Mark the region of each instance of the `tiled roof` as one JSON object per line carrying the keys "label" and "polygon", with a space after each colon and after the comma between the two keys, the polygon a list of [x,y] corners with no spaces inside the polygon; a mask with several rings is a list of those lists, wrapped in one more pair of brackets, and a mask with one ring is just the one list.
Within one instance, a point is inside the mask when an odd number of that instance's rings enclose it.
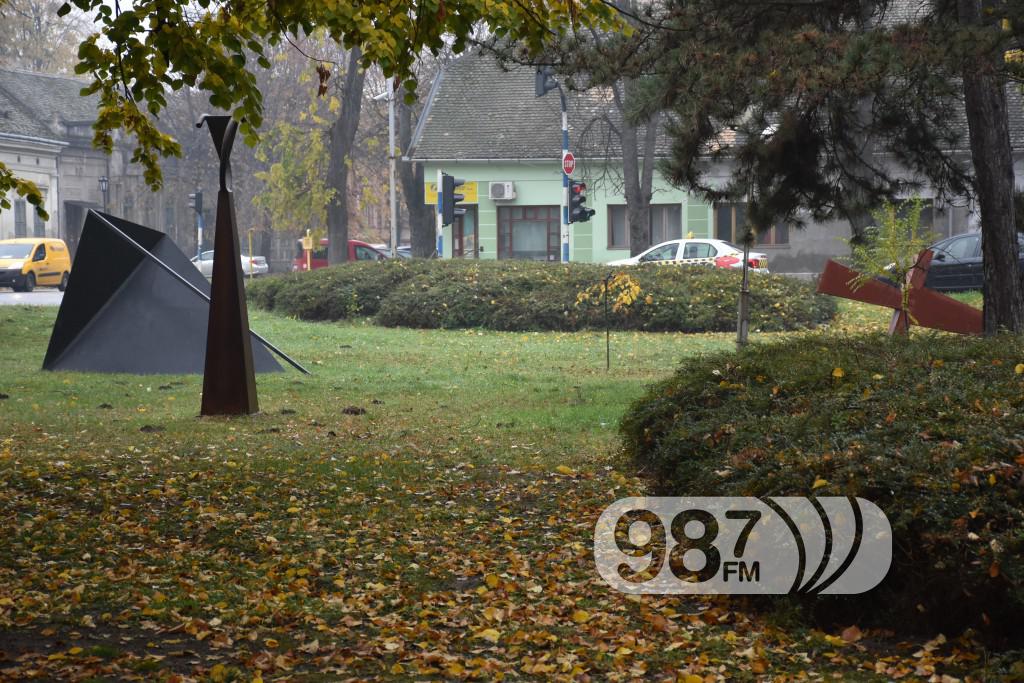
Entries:
{"label": "tiled roof", "polygon": [[4,133],[57,140],[63,140],[67,137],[58,124],[91,122],[95,120],[99,101],[97,96],[82,97],[79,91],[88,84],[81,79],[16,70],[0,70],[0,133]]}
{"label": "tiled roof", "polygon": [[[557,159],[561,157],[560,107],[557,92],[553,91],[540,98],[534,96],[534,69],[522,66],[503,67],[492,56],[471,52],[451,62],[435,81],[407,157],[416,160],[509,160]],[[606,117],[617,125],[622,119],[608,90],[595,89],[584,92],[567,92],[571,148],[578,157],[621,157],[619,142],[602,119]],[[1014,150],[1024,150],[1024,96],[1019,85],[1007,85],[1010,139]],[[958,151],[969,152],[967,117],[961,105],[952,113],[951,128],[961,131],[960,142],[954,146]],[[918,0],[892,3],[889,8],[903,8],[896,14],[901,21],[914,21],[921,10]],[[670,142],[664,131],[660,131],[656,148],[657,157],[670,154]]]}
{"label": "tiled roof", "polygon": [[[435,82],[407,157],[419,160],[447,160],[451,159],[504,160],[559,159],[561,155],[561,125],[559,95],[555,90],[539,98],[535,96],[534,68],[514,65],[504,68],[492,56],[481,53],[469,53],[451,62]],[[571,148],[577,156],[598,153],[602,156],[621,156],[621,149],[614,135],[610,135],[604,116],[617,125],[622,119],[607,89],[594,89],[584,92],[567,91]],[[668,154],[668,140],[662,135],[658,147],[659,154]]]}
{"label": "tiled roof", "polygon": [[53,140],[56,136],[44,125],[34,119],[19,102],[0,89],[0,135],[4,134],[41,139]]}

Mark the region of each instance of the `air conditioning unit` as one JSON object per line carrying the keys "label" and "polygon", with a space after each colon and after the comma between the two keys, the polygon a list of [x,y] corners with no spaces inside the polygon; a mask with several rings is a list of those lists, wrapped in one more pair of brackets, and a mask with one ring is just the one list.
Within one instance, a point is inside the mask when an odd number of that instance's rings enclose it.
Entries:
{"label": "air conditioning unit", "polygon": [[515,187],[513,182],[506,181],[502,182],[489,182],[488,198],[492,200],[511,200],[516,198]]}

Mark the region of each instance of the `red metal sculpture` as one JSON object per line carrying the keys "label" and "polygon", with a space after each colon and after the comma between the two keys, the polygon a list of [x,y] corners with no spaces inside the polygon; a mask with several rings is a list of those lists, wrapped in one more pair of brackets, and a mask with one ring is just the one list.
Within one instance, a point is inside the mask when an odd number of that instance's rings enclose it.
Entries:
{"label": "red metal sculpture", "polygon": [[910,289],[907,310],[903,309],[901,292],[898,288],[880,280],[869,280],[858,286],[853,285],[860,273],[832,260],[828,261],[818,283],[818,292],[895,309],[889,328],[889,334],[907,334],[911,323],[924,327],[964,334],[982,334],[983,326],[982,311],[923,286],[934,254],[929,250],[924,250],[919,256],[917,264],[908,275]]}

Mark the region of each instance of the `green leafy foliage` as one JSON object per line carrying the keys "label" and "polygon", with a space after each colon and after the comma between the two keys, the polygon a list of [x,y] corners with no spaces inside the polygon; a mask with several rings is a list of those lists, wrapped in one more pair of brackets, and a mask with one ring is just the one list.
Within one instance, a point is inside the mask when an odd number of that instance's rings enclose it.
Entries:
{"label": "green leafy foliage", "polygon": [[269,216],[271,228],[277,230],[311,230],[320,233],[326,224],[327,207],[336,191],[327,184],[327,169],[329,162],[325,130],[319,127],[304,128],[283,120],[273,127],[269,135],[264,137],[257,151],[257,159],[265,163],[273,159],[268,168],[255,174],[263,183],[262,189],[253,199],[253,204]]}
{"label": "green leafy foliage", "polygon": [[889,202],[883,202],[882,208],[873,214],[877,224],[868,228],[862,240],[849,240],[852,265],[861,273],[852,283],[855,289],[878,277],[891,279],[900,290],[902,307],[908,309],[911,289],[908,276],[917,267],[919,254],[936,238],[930,230],[923,229],[919,222],[923,204],[918,198],[897,205]]}
{"label": "green leafy foliage", "polygon": [[[475,0],[420,4],[405,0],[397,4],[375,1],[352,4],[335,1],[270,3],[247,0],[225,4],[192,3],[181,0],[141,0],[127,5],[94,0],[69,0],[57,12],[64,17],[76,9],[91,16],[98,30],[80,45],[76,73],[90,75],[93,80],[82,92],[98,94],[101,102],[93,143],[108,152],[112,147],[114,131],[123,130],[137,141],[132,160],[144,166],[145,180],[155,189],[161,185],[160,157],[182,154],[179,143],[156,128],[156,120],[167,105],[167,91],[193,87],[207,93],[211,107],[229,111],[240,124],[240,133],[248,144],[255,144],[263,121],[263,102],[252,65],[269,68],[265,46],[319,31],[329,40],[361,50],[363,68],[377,63],[387,76],[397,76],[411,96],[417,86],[413,63],[425,49],[436,53],[450,40],[455,53],[463,52],[469,36],[479,24],[488,24],[497,35],[522,42],[534,53],[548,40],[567,34],[580,21],[607,28],[614,25],[614,10],[597,0],[571,1],[545,0],[524,4]],[[330,63],[310,57],[321,66],[320,87],[331,75]]]}
{"label": "green leafy foliage", "polygon": [[[334,320],[371,315],[381,325],[424,328],[485,328],[497,330],[573,330],[605,327],[604,309],[598,297],[580,297],[617,270],[594,264],[554,264],[511,261],[442,261],[416,260],[349,264],[333,268],[264,279],[251,284],[248,295],[256,305],[307,320]],[[630,330],[701,332],[734,330],[740,273],[727,270],[652,266],[627,269],[640,291],[628,306],[609,306],[611,329]],[[751,329],[766,331],[802,329],[829,322],[836,311],[834,299],[814,294],[812,285],[781,276],[753,276]]]}
{"label": "green leafy foliage", "polygon": [[1015,626],[1024,602],[1024,446],[1020,439],[1024,424],[1024,341],[1019,336],[968,340],[955,336],[919,335],[908,340],[877,335],[857,336],[804,335],[778,344],[752,346],[739,354],[720,354],[684,362],[673,377],[655,385],[627,413],[621,425],[627,455],[659,494],[782,496],[828,495],[860,496],[877,504],[888,516],[894,532],[894,564],[882,586],[856,598],[819,600],[810,607],[850,623],[877,623],[896,628],[958,631],[968,625],[1004,633]]}

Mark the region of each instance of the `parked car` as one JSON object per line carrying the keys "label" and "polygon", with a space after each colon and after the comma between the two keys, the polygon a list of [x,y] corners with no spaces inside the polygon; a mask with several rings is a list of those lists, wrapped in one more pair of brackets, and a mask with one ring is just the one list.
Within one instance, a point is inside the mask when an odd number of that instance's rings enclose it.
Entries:
{"label": "parked car", "polygon": [[[406,259],[411,258],[411,245],[400,245],[397,248],[397,256],[402,259]],[[390,258],[391,254],[391,250],[390,245],[383,243],[369,245],[381,252]]]}
{"label": "parked car", "polygon": [[[983,285],[981,242],[981,233],[967,233],[942,240],[928,247],[935,253],[926,278],[925,287],[938,291],[953,292],[975,290],[981,290]],[[1024,269],[1024,235],[1018,233],[1018,253],[1022,269]]]}
{"label": "parked car", "polygon": [[[258,276],[267,274],[269,271],[269,266],[264,256],[250,256],[243,253],[240,257],[244,276]],[[191,259],[192,262],[198,269],[203,276],[208,278],[212,277],[214,251],[203,251],[200,255]]]}
{"label": "parked car", "polygon": [[37,286],[55,286],[62,292],[66,289],[71,268],[70,252],[62,239],[35,237],[33,238],[20,238],[0,241],[0,287],[11,287],[16,291],[30,292]]}
{"label": "parked car", "polygon": [[[743,250],[727,241],[712,239],[679,239],[661,243],[633,257],[611,261],[608,265],[619,266],[652,263],[661,264],[698,265],[725,268],[743,268]],[[768,262],[766,254],[758,252],[749,252],[749,264],[752,271],[762,273],[768,273]]]}
{"label": "parked car", "polygon": [[[328,263],[328,250],[329,242],[328,238],[322,238],[317,249],[312,250],[308,266],[306,253],[302,246],[301,240],[296,241],[296,254],[292,267],[292,271],[302,271],[327,267]],[[373,260],[382,261],[387,259],[387,255],[369,244],[359,240],[349,239],[348,244],[348,261],[357,261]]]}

